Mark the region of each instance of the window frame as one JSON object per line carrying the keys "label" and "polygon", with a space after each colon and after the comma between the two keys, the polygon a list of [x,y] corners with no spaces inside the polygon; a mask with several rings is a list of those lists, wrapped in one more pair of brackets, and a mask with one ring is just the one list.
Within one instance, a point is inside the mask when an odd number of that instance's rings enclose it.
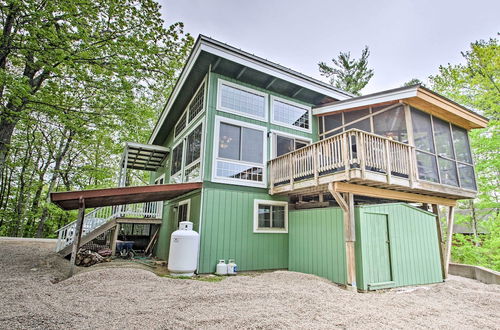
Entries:
{"label": "window frame", "polygon": [[[263,126],[247,123],[239,120],[231,119],[221,116],[215,116],[213,148],[212,171],[212,181],[214,182],[231,184],[266,188],[267,186],[267,128]],[[218,156],[218,143],[220,135],[220,127],[221,123],[258,130],[262,132],[263,138],[263,160],[262,164],[245,161],[223,158]],[[217,162],[220,161],[242,165],[249,165],[262,168],[262,182],[253,181],[234,178],[230,178],[217,176]],[[240,143],[240,149],[241,147],[241,141]]]}
{"label": "window frame", "polygon": [[[206,85],[206,77],[205,77],[200,84],[194,93],[188,104],[186,108],[187,117],[186,118],[188,125],[191,123],[196,122],[198,118],[199,118],[205,113],[206,107],[206,92],[207,88],[205,87]],[[194,117],[190,120],[189,121],[190,111],[190,107],[195,98],[202,87],[203,87],[203,101],[202,110]]]}
{"label": "window frame", "polygon": [[180,213],[179,210],[180,206],[185,205],[187,205],[186,218],[188,219],[185,221],[190,221],[190,214],[191,202],[191,198],[184,200],[177,203],[176,208],[176,215],[177,229],[179,228],[180,222],[179,218],[178,218]]}
{"label": "window frame", "polygon": [[[184,159],[185,149],[184,138],[180,139],[172,146],[171,151],[172,156],[170,158],[170,166],[169,170],[170,172],[169,183],[174,183],[176,182],[172,182],[172,178],[176,176],[177,174],[181,173],[180,179],[181,178],[180,182],[183,182],[183,174],[182,176],[183,171],[184,163],[183,165]],[[174,173],[172,173],[173,164],[174,158],[174,151],[182,142],[182,146],[181,161],[181,165],[180,170]]]}
{"label": "window frame", "polygon": [[[271,107],[270,122],[275,125],[290,128],[296,130],[302,131],[308,133],[312,133],[312,107],[308,106],[277,96],[271,95]],[[307,110],[308,112],[308,116],[309,128],[307,129],[277,121],[274,118],[274,107],[275,101],[276,101]]]}
{"label": "window frame", "polygon": [[[204,128],[204,121],[199,121],[198,125],[194,125],[189,128],[185,133],[182,138],[177,141],[171,148],[172,152],[172,156],[170,160],[170,178],[169,182],[172,183],[172,177],[174,177],[181,172],[180,179],[180,183],[188,182],[185,179],[185,171],[195,166],[199,163],[200,165],[200,181],[203,177],[203,165],[202,161],[204,154],[204,143],[205,139]],[[189,164],[186,165],[185,163],[187,148],[187,140],[189,135],[196,129],[201,126],[200,156],[200,157]],[[171,173],[173,162],[173,151],[180,143],[183,143],[182,152],[181,165],[181,169],[175,173]],[[190,181],[193,182],[199,182],[197,181]]]}
{"label": "window frame", "polygon": [[164,173],[161,175],[156,178],[155,177],[154,183],[155,185],[161,184],[159,183],[157,182],[163,179],[163,183],[161,183],[162,184],[165,184],[165,173]]}
{"label": "window frame", "polygon": [[[253,233],[267,233],[284,234],[288,233],[288,201],[278,201],[268,200],[254,199],[253,220],[254,220],[253,227]],[[258,211],[260,205],[273,206],[284,206],[285,210],[284,211],[284,228],[280,229],[281,228],[272,228],[272,227],[268,229],[264,228],[260,228],[258,225]],[[272,218],[271,221],[272,223]]]}
{"label": "window frame", "polygon": [[282,157],[281,156],[277,156],[277,137],[278,135],[286,138],[294,139],[294,143],[297,139],[298,140],[309,143],[308,144],[308,145],[312,144],[312,139],[307,137],[305,137],[298,135],[280,131],[278,130],[270,130],[271,134],[272,134],[271,143],[271,154],[272,158]]}
{"label": "window frame", "polygon": [[[219,78],[218,77],[217,90],[217,99],[216,108],[217,110],[253,119],[260,121],[268,122],[269,118],[269,98],[268,94],[254,89]],[[222,106],[221,97],[222,97],[221,88],[222,85],[226,85],[233,88],[242,90],[252,94],[258,95],[264,97],[264,117],[257,116]]]}

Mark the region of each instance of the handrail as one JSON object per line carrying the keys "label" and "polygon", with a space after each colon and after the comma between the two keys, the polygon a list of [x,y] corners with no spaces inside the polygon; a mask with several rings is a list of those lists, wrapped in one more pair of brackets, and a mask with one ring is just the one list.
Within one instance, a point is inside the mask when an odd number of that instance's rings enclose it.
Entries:
{"label": "handrail", "polygon": [[316,185],[321,176],[344,171],[349,174],[348,169],[360,169],[363,177],[366,175],[366,171],[370,171],[384,174],[389,185],[394,176],[407,178],[411,182],[416,180],[414,167],[415,159],[414,148],[407,144],[357,129],[352,129],[341,133],[280,156],[269,161],[270,180],[271,192],[276,185],[289,183],[292,187],[297,181],[313,179]]}
{"label": "handrail", "polygon": [[[114,219],[124,217],[129,217],[140,218],[144,217],[153,218],[162,218],[162,201],[157,201],[155,202],[147,202],[132,204],[113,206],[100,207],[96,208],[84,216],[82,237],[86,236],[99,227],[108,222]],[[58,240],[56,246],[56,252],[60,251],[73,243],[74,238],[76,231],[76,220],[70,223],[57,230],[58,234]]]}

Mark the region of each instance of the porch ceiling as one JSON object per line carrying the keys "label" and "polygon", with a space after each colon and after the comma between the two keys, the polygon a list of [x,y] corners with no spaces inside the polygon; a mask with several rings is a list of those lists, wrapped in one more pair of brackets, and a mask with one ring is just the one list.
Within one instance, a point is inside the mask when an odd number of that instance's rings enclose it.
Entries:
{"label": "porch ceiling", "polygon": [[168,200],[179,196],[202,187],[202,182],[193,182],[195,183],[172,184],[141,186],[124,187],[103,189],[62,192],[50,193],[51,202],[65,210],[79,209],[79,199],[83,197],[86,208],[92,208],[106,206],[120,205],[147,202]]}
{"label": "porch ceiling", "polygon": [[161,165],[170,151],[170,149],[168,148],[156,145],[135,143],[131,142],[127,142],[125,146],[123,158],[121,166],[126,168],[150,171],[156,171]]}

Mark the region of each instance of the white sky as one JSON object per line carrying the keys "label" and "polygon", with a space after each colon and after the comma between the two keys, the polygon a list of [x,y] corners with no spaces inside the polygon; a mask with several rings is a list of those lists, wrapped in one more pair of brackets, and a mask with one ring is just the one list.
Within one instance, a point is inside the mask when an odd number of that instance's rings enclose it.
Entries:
{"label": "white sky", "polygon": [[437,73],[439,65],[453,64],[463,61],[459,52],[467,50],[470,42],[495,36],[500,30],[500,1],[490,0],[349,0],[324,1],[312,0],[274,0],[211,0],[158,0],[162,6],[162,15],[168,25],[181,20],[185,25],[185,31],[191,33],[195,39],[199,34],[203,34],[318,79],[328,81],[319,75],[317,63],[321,61],[328,62],[341,51],[349,51],[358,59],[365,44],[370,48],[369,66],[376,73],[362,93],[366,94],[400,86],[411,78],[419,78],[425,82],[429,75]]}

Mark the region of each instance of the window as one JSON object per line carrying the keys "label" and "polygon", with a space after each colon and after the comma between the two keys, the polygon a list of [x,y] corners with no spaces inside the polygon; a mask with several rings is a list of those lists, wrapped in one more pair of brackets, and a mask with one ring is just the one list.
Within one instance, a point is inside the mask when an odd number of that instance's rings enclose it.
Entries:
{"label": "window", "polygon": [[266,129],[258,126],[227,119],[219,118],[216,119],[216,142],[214,148],[215,159],[214,174],[214,178],[224,181],[232,181],[234,182],[243,181],[254,182],[251,185],[263,187],[265,184],[264,172],[265,156],[265,139]]}
{"label": "window", "polygon": [[293,137],[294,136],[283,135],[279,133],[274,133],[274,140],[275,140],[273,144],[274,148],[274,157],[278,157],[289,152],[300,149],[310,144],[312,142],[306,139]]}
{"label": "window", "polygon": [[182,140],[173,150],[172,153],[171,176],[173,176],[179,172],[181,171],[182,166],[183,148],[184,144]]}
{"label": "window", "polygon": [[202,84],[198,91],[192,100],[188,108],[189,108],[189,122],[196,118],[198,114],[199,114],[203,111],[204,107],[204,94],[205,90],[204,87],[204,83],[202,83]]}
{"label": "window", "polygon": [[190,199],[179,202],[176,209],[177,228],[179,228],[180,222],[185,221],[191,221],[190,218]]}
{"label": "window", "polygon": [[403,106],[400,106],[393,109],[374,115],[373,118],[374,133],[379,135],[384,136],[399,142],[408,143],[408,135],[406,126],[404,110]]}
{"label": "window", "polygon": [[165,183],[165,176],[163,173],[162,175],[156,178],[154,182],[155,185],[160,185]]}
{"label": "window", "polygon": [[288,202],[261,200],[254,200],[254,233],[288,233]]}
{"label": "window", "polygon": [[174,129],[174,136],[176,137],[185,129],[187,124],[186,119],[187,115],[188,114],[184,113],[179,120]]}
{"label": "window", "polygon": [[188,135],[186,139],[186,144],[185,169],[185,182],[199,181],[201,175],[200,171],[201,165],[200,157],[201,155],[202,133],[202,125],[200,124],[190,133]]}
{"label": "window", "polygon": [[272,123],[289,127],[296,129],[301,129],[306,131],[310,131],[310,122],[311,120],[310,115],[311,109],[309,107],[285,100],[274,97],[272,97]]}
{"label": "window", "polygon": [[236,113],[244,116],[267,121],[267,94],[263,93],[235,84],[224,81],[219,79],[218,92],[218,102],[217,106],[218,110]]}

